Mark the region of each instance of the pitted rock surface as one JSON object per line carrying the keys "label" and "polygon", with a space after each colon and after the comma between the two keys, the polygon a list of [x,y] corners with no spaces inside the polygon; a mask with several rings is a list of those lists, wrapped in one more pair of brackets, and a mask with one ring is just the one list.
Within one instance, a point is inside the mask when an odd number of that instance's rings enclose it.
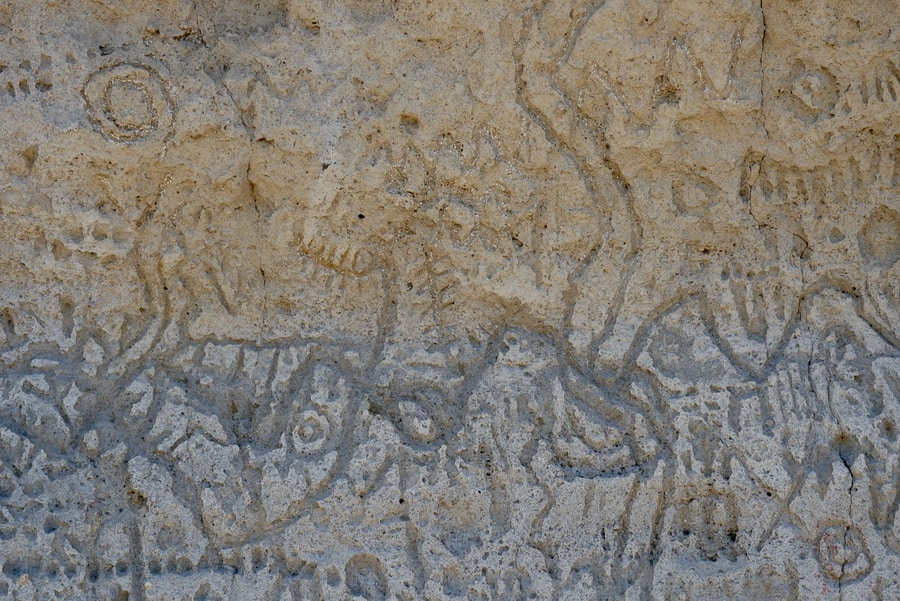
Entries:
{"label": "pitted rock surface", "polygon": [[444,0],[80,0],[69,2],[7,0],[0,10],[0,597],[18,600],[401,600],[900,599],[900,5],[894,0]]}

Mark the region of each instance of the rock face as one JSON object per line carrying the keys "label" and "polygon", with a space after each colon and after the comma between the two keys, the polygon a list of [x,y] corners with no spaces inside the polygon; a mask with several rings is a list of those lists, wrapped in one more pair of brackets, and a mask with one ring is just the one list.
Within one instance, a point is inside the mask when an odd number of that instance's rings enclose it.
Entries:
{"label": "rock face", "polygon": [[894,0],[488,0],[158,0],[7,1],[0,13],[0,597],[18,600],[295,600],[900,599],[900,5]]}

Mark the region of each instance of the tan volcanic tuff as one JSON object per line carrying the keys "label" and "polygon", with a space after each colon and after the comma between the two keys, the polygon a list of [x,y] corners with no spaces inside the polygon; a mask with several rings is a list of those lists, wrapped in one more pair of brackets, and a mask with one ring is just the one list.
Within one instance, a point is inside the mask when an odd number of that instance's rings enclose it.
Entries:
{"label": "tan volcanic tuff", "polygon": [[0,599],[360,601],[755,599],[900,601],[900,6],[895,0],[511,0],[419,2],[408,0],[84,0],[69,3],[8,0],[0,8]]}

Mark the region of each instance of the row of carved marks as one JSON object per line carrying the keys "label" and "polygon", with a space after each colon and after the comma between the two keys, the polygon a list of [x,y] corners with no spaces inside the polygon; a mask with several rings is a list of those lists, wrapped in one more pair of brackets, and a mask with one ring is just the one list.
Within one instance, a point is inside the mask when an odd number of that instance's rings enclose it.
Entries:
{"label": "row of carved marks", "polygon": [[594,337],[588,361],[600,354],[600,370],[620,368],[637,332],[655,315],[688,295],[699,293],[705,297],[709,322],[735,359],[751,372],[761,374],[770,368],[782,351],[802,297],[830,284],[862,297],[860,312],[896,345],[897,312],[900,307],[896,273],[900,252],[900,219],[895,194],[897,148],[895,139],[872,144],[856,153],[852,159],[809,172],[770,161],[748,158],[738,200],[720,191],[720,209],[729,206],[748,227],[731,233],[731,246],[713,232],[695,240],[669,237],[656,218],[643,219],[648,197],[658,209],[667,198],[655,182],[637,181],[632,186],[634,202],[643,230],[644,248],[636,250],[637,263],[622,275],[623,291],[613,304],[597,302],[605,293],[597,285],[609,271],[612,263],[601,256],[585,264],[576,282],[579,288],[567,333],[577,352],[586,347],[587,333]]}
{"label": "row of carved marks", "polygon": [[[97,64],[99,59],[109,61],[103,58],[116,52],[129,56],[136,56],[132,45],[125,43],[118,48],[102,45],[82,52],[71,49],[60,52],[53,49],[43,49],[30,54],[11,50],[8,55],[0,59],[0,107],[4,107],[16,102],[31,99],[40,99],[54,88],[54,84],[73,79],[82,79],[85,69]],[[101,75],[108,67],[94,68],[88,80]]]}
{"label": "row of carved marks", "polygon": [[[717,231],[716,219],[733,224],[742,232],[755,232],[757,209],[738,202],[726,169],[715,169],[684,142],[665,137],[673,120],[690,119],[699,106],[714,106],[718,88],[742,101],[727,109],[753,119],[760,108],[758,96],[743,94],[759,83],[759,74],[749,68],[758,60],[759,44],[754,42],[754,14],[744,15],[745,30],[736,32],[726,78],[729,86],[714,85],[712,56],[690,42],[691,32],[676,32],[675,38],[649,40],[652,34],[636,33],[630,39],[643,55],[652,55],[636,42],[644,41],[666,57],[652,66],[660,69],[653,93],[638,99],[624,97],[623,82],[638,85],[625,73],[610,78],[603,65],[590,62],[603,52],[586,50],[595,39],[614,39],[586,33],[618,24],[627,29],[665,29],[665,15],[651,3],[636,12],[644,16],[624,15],[604,4],[545,2],[525,17],[516,59],[520,65],[520,104],[554,141],[590,174],[603,164],[624,181],[635,222],[633,244],[608,245],[610,260],[599,254],[595,264],[586,263],[580,277],[604,281],[603,290],[586,288],[573,310],[570,342],[578,349],[590,346],[589,363],[598,352],[612,371],[619,367],[644,319],[700,288],[710,300],[710,314],[737,359],[756,374],[769,369],[780,353],[806,286],[802,273],[810,242],[802,229],[791,226],[797,215],[782,215],[779,222],[766,222],[772,231],[749,236],[741,245],[757,248],[756,257],[776,252],[778,259],[762,267],[729,254],[726,246],[744,233]],[[859,250],[869,265],[883,270],[894,264],[893,199],[868,188],[876,195],[867,206],[872,210],[870,221],[859,230]],[[827,70],[796,68],[786,85],[790,98],[811,111],[833,110],[838,100],[835,79]],[[896,69],[891,61],[880,61],[868,84],[862,123],[872,125],[881,119],[878,106],[895,101]],[[659,153],[667,162],[669,149],[675,149],[672,167],[716,174],[687,181],[678,173],[660,182],[644,181],[643,164],[659,167]],[[889,314],[898,303],[890,273],[875,284],[878,312]],[[657,230],[685,232],[703,231],[705,239],[657,240]],[[662,269],[652,259],[668,260],[687,249],[702,253],[688,265],[675,261]],[[747,273],[746,295],[734,284],[730,293],[720,294],[717,271],[725,283],[736,284]],[[613,265],[621,268],[620,290],[608,284]],[[582,312],[595,294],[602,299],[587,318]],[[672,277],[659,278],[646,271],[672,270]],[[885,161],[870,163],[891,170],[895,153]],[[646,148],[649,139],[669,140],[670,144]],[[642,252],[640,248],[655,248],[665,244],[665,253]],[[651,211],[643,211],[640,202],[652,197]],[[721,219],[726,210],[734,211],[734,219]],[[647,136],[646,127],[657,129],[658,136]],[[645,86],[649,93],[653,76],[647,75]],[[748,122],[748,140],[753,140],[752,124]],[[533,53],[528,46],[541,47],[541,52]],[[555,72],[546,65],[562,65]],[[695,271],[697,263],[710,266]],[[882,243],[865,241],[876,236]],[[747,268],[731,268],[743,262]],[[744,151],[737,147],[735,159]],[[671,203],[675,211],[663,210]]]}
{"label": "row of carved marks", "polygon": [[[890,565],[894,562],[897,495],[891,484],[897,473],[896,427],[900,400],[898,351],[857,314],[851,298],[832,290],[813,295],[804,302],[803,310],[810,322],[824,324],[824,329],[807,340],[808,332],[794,332],[785,355],[766,382],[747,388],[727,377],[731,367],[723,354],[715,361],[711,339],[693,339],[691,354],[705,358],[704,372],[718,374],[714,380],[732,393],[723,397],[711,383],[695,390],[667,364],[653,340],[661,334],[660,342],[675,335],[662,330],[650,337],[648,352],[638,361],[656,374],[674,406],[685,404],[675,417],[676,429],[684,432],[684,443],[676,440],[673,446],[678,457],[684,448],[692,462],[715,467],[716,457],[703,442],[704,429],[720,442],[712,446],[732,454],[731,466],[741,465],[774,502],[753,528],[763,537],[748,548],[764,550],[773,536],[789,524],[798,529],[800,537],[814,547],[822,573],[830,579],[829,587],[852,585],[868,591],[879,588],[886,572],[873,570],[874,564]],[[672,317],[668,332],[686,322],[682,308]],[[781,466],[770,461],[772,456],[782,456]],[[835,541],[835,532],[846,536]],[[736,471],[731,471],[732,488]]]}
{"label": "row of carved marks", "polygon": [[[149,132],[154,126],[152,118],[154,105],[149,89],[136,84],[128,77],[140,75],[133,72],[127,77],[120,77],[115,67],[110,72],[102,71],[94,76],[99,79],[109,78],[108,86],[104,88],[116,102],[95,102],[106,107],[105,117],[97,122],[109,130],[108,135],[121,138],[150,136]],[[496,246],[496,241],[502,238],[501,234],[510,233],[509,239],[503,239],[507,246],[518,243],[527,245],[527,237],[517,231],[506,232],[502,229],[512,229],[505,226],[498,232],[483,226],[483,214],[469,206],[474,203],[453,198],[442,213],[449,216],[446,226],[448,237],[458,245],[463,246],[483,237],[486,244]],[[320,235],[313,243],[302,237],[298,237],[298,245],[310,256],[336,270],[349,271],[352,275],[360,274],[371,267],[370,260],[348,251],[342,244]],[[701,179],[697,182],[676,182],[671,201],[677,212],[683,216],[692,217],[706,212],[714,204],[716,192],[708,192],[715,189]],[[453,288],[459,285],[453,281],[454,273],[445,267],[450,262],[436,251],[426,255],[432,264],[424,266],[425,277],[434,297],[433,305],[443,307],[454,303]],[[329,216],[339,221],[338,226],[354,220],[362,222],[358,215],[368,216],[365,223],[371,223],[373,211],[353,212],[355,198],[341,198],[340,202],[349,206],[338,207],[337,216]],[[760,336],[760,325],[757,316],[751,315],[746,329],[750,338]],[[660,297],[655,299],[662,305],[669,299]],[[385,177],[385,186],[390,193],[391,187]],[[385,231],[379,231],[379,235],[385,237]],[[148,123],[144,124],[142,119],[149,119]],[[781,267],[782,272],[790,271]],[[791,276],[782,276],[789,280]],[[723,310],[722,315],[729,313]],[[400,190],[395,186],[394,191]]]}
{"label": "row of carved marks", "polygon": [[880,110],[889,110],[900,102],[900,70],[894,62],[888,59],[882,59],[874,62],[862,78],[842,83],[824,66],[812,66],[798,62],[778,89],[780,96],[776,97],[777,106],[784,106],[799,119],[808,125],[823,120],[847,117],[861,111],[868,111],[872,117],[879,117]]}
{"label": "row of carved marks", "polygon": [[[567,334],[575,352],[593,364],[600,354],[600,372],[614,372],[624,364],[636,331],[652,316],[679,299],[706,287],[714,302],[741,304],[742,296],[755,303],[757,290],[771,290],[767,283],[755,281],[756,271],[774,275],[786,284],[766,310],[712,311],[745,317],[743,327],[723,324],[738,341],[733,350],[749,368],[759,371],[778,351],[782,333],[790,328],[794,312],[787,288],[801,281],[792,260],[768,262],[764,268],[738,269],[741,278],[728,278],[734,263],[744,263],[733,249],[738,246],[757,247],[766,243],[759,239],[736,241],[751,230],[751,219],[732,192],[734,174],[699,149],[709,143],[676,142],[673,125],[702,111],[727,112],[734,120],[746,120],[749,141],[756,135],[752,122],[758,100],[750,91],[759,74],[752,68],[756,61],[758,20],[751,12],[733,15],[740,26],[723,40],[708,40],[693,31],[672,30],[662,7],[642,6],[641,19],[599,2],[573,8],[562,2],[547,2],[524,20],[521,42],[521,105],[591,178],[615,180],[623,198],[617,203],[614,194],[596,198],[597,205],[607,205],[614,229],[593,258],[585,262],[574,280]],[[614,24],[629,30],[630,50],[649,67],[638,76],[609,72],[615,65],[596,64],[596,57],[604,55],[606,37],[597,32]],[[723,153],[740,157],[744,150],[723,139]],[[651,180],[640,175],[650,165],[665,172]],[[703,139],[720,136],[724,130],[712,122]],[[544,55],[550,54],[559,68],[548,74]],[[710,52],[708,45],[724,41],[727,52]],[[696,124],[682,128],[682,137],[696,131]],[[525,49],[532,44],[544,50],[534,55]],[[693,176],[682,176],[689,163]],[[741,285],[745,272],[751,281]],[[722,226],[729,222],[737,231]]]}
{"label": "row of carved marks", "polygon": [[27,99],[33,95],[41,96],[53,87],[52,78],[52,57],[45,53],[41,53],[36,64],[28,59],[21,60],[16,64],[0,64],[0,106],[5,106],[14,102]]}
{"label": "row of carved marks", "polygon": [[[900,97],[900,82],[896,46],[880,35],[890,35],[887,24],[897,20],[897,4],[889,3],[848,8],[831,1],[803,6],[771,4],[763,7],[767,18],[766,44],[760,61],[766,78],[761,89],[764,97],[762,116],[769,135],[766,152],[770,158],[810,169],[831,159],[844,160],[858,142],[877,137],[892,138],[897,132],[895,115]],[[820,28],[811,13],[835,15],[835,19]]]}
{"label": "row of carved marks", "polygon": [[[743,376],[702,332],[702,312],[688,303],[653,324],[637,363],[654,378],[632,382],[625,404],[574,374],[553,376],[555,368],[540,370],[512,390],[534,390],[532,414],[542,416],[531,425],[492,405],[495,392],[522,378],[522,368],[557,362],[551,342],[523,331],[505,335],[495,364],[480,378],[470,399],[442,448],[461,459],[482,489],[497,479],[492,475],[522,465],[534,492],[562,479],[575,499],[597,482],[592,498],[612,499],[631,489],[642,498],[658,497],[662,490],[685,490],[662,500],[661,544],[716,560],[767,545],[766,524],[741,532],[741,504],[727,500],[755,495],[769,507],[767,518],[777,532],[785,526],[777,507],[786,502],[791,508],[786,524],[793,524],[823,563],[821,570],[843,584],[868,583],[884,578],[873,558],[889,557],[898,537],[892,482],[898,383],[896,350],[857,316],[851,298],[828,292],[812,298],[806,310],[812,323],[826,315],[831,324],[818,334],[812,361],[805,360],[803,331],[799,329],[786,357],[764,383]],[[285,475],[277,458],[260,445],[285,448],[295,472],[286,498],[293,507],[285,517],[304,515],[302,492],[309,476],[296,480],[298,461],[311,456],[314,469],[339,486],[326,485],[315,498],[326,506],[345,502],[341,489],[406,498],[406,506],[423,512],[431,503],[424,489],[393,479],[411,468],[428,469],[441,454],[420,446],[402,424],[414,417],[413,434],[447,425],[429,413],[434,407],[409,398],[405,414],[390,416],[397,434],[379,429],[385,422],[376,417],[345,471],[332,473],[322,451],[340,442],[341,421],[334,419],[322,390],[341,392],[330,366],[302,359],[308,352],[299,347],[283,350],[208,344],[193,360],[186,387],[176,369],[159,378],[146,373],[128,386],[120,412],[136,425],[133,441],[149,432],[152,446],[125,463],[146,554],[140,569],[147,574],[203,573],[204,545],[238,544],[268,520],[255,506],[254,466],[238,457],[263,458],[271,479],[261,490],[276,494]],[[31,363],[31,370],[62,378],[28,376],[12,384],[4,411],[8,421],[51,454],[66,415],[84,435],[79,446],[92,456],[115,442],[101,427],[76,421],[77,415],[94,413],[66,381],[65,371],[45,356]],[[553,493],[545,498],[548,512],[528,534],[549,555],[559,558],[551,573],[568,570],[564,586],[583,587],[603,582],[603,573],[585,572],[575,565],[604,537],[599,531],[581,547],[561,533],[567,510]],[[449,533],[441,543],[461,564],[462,575],[475,568],[478,543],[467,541],[478,525],[434,524]],[[263,406],[277,399],[275,382],[301,397],[298,403],[276,402],[296,418],[267,418]],[[187,509],[193,505],[174,482],[190,482],[203,473],[202,520]],[[654,522],[625,511],[620,518],[633,529],[613,547],[632,545]],[[831,495],[827,520],[806,508],[812,496]],[[504,533],[516,521],[495,510],[488,524]],[[103,570],[132,574],[130,560],[118,557]],[[783,469],[772,470],[771,458],[783,453],[785,439],[790,453]],[[833,530],[849,531],[845,549],[833,547]],[[187,548],[170,538],[171,528],[191,534]],[[243,507],[253,520],[240,522],[225,508]],[[711,516],[701,524],[693,522],[691,503]],[[467,577],[445,573],[451,590]],[[848,473],[861,484],[849,496]],[[509,418],[518,431],[507,434],[502,420]],[[485,430],[482,421],[493,415],[501,420]],[[114,446],[104,456],[128,458]],[[10,561],[10,574],[29,563]],[[716,387],[698,374],[715,374]],[[638,565],[627,569],[638,574],[649,567]],[[262,423],[276,424],[275,438]],[[373,420],[363,411],[356,420]],[[224,486],[223,473],[235,481]]]}
{"label": "row of carved marks", "polygon": [[[636,585],[645,591],[698,586],[689,573],[671,583],[662,567],[686,554],[710,562],[770,551],[785,536],[804,549],[823,575],[845,585],[872,586],[884,578],[897,546],[896,431],[900,418],[900,363],[897,351],[856,315],[852,298],[827,290],[808,300],[805,314],[824,329],[795,328],[785,356],[764,381],[746,377],[704,332],[702,311],[690,300],[655,321],[641,343],[632,378],[610,389],[594,385],[567,367],[551,341],[526,331],[509,331],[459,407],[453,425],[434,414],[436,406],[409,396],[400,414],[370,412],[363,391],[336,363],[314,347],[259,348],[210,344],[185,356],[184,366],[146,369],[117,394],[122,423],[111,426],[82,420],[92,412],[65,383],[65,371],[45,358],[31,363],[30,373],[4,379],[4,419],[20,432],[7,435],[11,453],[2,464],[24,470],[20,454],[49,457],[62,466],[44,474],[85,473],[74,459],[80,455],[119,465],[137,530],[100,516],[101,555],[80,569],[119,576],[180,574],[197,580],[233,548],[251,549],[254,540],[308,541],[296,551],[308,563],[329,564],[312,540],[338,535],[313,518],[318,510],[334,511],[336,529],[346,511],[381,511],[386,534],[375,528],[359,543],[378,552],[390,578],[406,569],[423,572],[422,586],[437,578],[449,590],[461,590],[483,567],[482,550],[514,543],[541,550],[531,586],[548,590],[599,586],[610,595]],[[3,507],[9,513],[43,491],[12,470]],[[403,549],[419,548],[417,569],[388,560],[399,535]],[[69,448],[54,448],[42,426],[72,427]],[[53,506],[47,510],[64,523],[84,521],[76,505],[69,513]],[[461,512],[435,519],[431,507],[454,500]],[[418,524],[415,530],[389,530],[399,512]],[[18,541],[36,517],[28,515],[6,535]],[[748,573],[731,570],[720,586],[733,587],[761,566]],[[581,525],[571,530],[572,504],[589,508]],[[448,428],[439,446],[423,445],[432,429]],[[788,592],[797,571],[777,574]],[[15,574],[27,561],[12,557],[6,570]],[[35,564],[32,581],[51,568]],[[833,538],[839,530],[847,535],[839,548]],[[815,498],[824,500],[820,510],[809,511]],[[430,560],[427,548],[444,549]]]}
{"label": "row of carved marks", "polygon": [[752,213],[762,226],[792,233],[798,242],[804,262],[806,286],[813,291],[825,283],[835,283],[848,292],[861,295],[861,313],[895,344],[900,321],[900,291],[897,287],[897,270],[900,265],[900,211],[894,190],[900,174],[900,148],[896,139],[860,150],[849,160],[835,161],[824,167],[810,171],[798,170],[764,160],[752,180],[747,183],[747,199]]}
{"label": "row of carved marks", "polygon": [[[746,315],[748,317],[743,320],[747,322],[745,329],[747,333],[747,338],[759,337],[761,336],[760,332],[765,327],[760,325],[759,311],[753,309],[745,311],[740,311],[740,302],[737,302],[739,309],[736,314],[740,316]],[[877,240],[873,240],[864,242],[863,239],[867,240],[870,238],[878,238],[877,234],[883,230],[880,226],[876,228],[875,227],[866,229],[864,235],[860,242],[860,247],[870,254],[877,252],[881,252],[884,248],[890,249],[891,245],[879,245]],[[688,212],[686,213],[696,212],[696,209],[705,206],[705,202],[688,202],[685,205],[684,194],[680,195],[673,195],[673,203],[680,209],[682,209],[682,213]],[[434,287],[438,288],[439,298],[435,300],[437,303],[442,305],[451,303],[451,299],[447,298],[449,295],[447,291],[449,289],[440,278],[436,277],[434,278],[439,280]],[[465,219],[465,211],[448,211],[448,213],[459,213],[464,214],[462,218],[454,220],[454,232],[459,230],[466,232],[465,224],[472,219]],[[435,276],[447,276],[447,270],[443,269],[443,264],[439,261],[436,269],[431,270]],[[888,219],[879,219],[877,223],[885,222],[888,228],[891,228],[890,209],[885,208]],[[147,99],[141,94],[138,94],[132,100],[136,99],[140,101],[137,104],[138,109],[147,108],[140,103]],[[877,262],[889,262],[892,256],[889,251],[885,257],[876,257]],[[786,327],[788,320],[783,317],[786,315],[790,315],[790,311],[781,311],[782,316],[781,323]],[[726,316],[731,313],[736,313],[730,311],[723,311],[719,312],[714,312],[714,315],[719,316]],[[130,92],[136,92],[128,86],[124,86],[127,88],[124,94],[126,101]],[[659,298],[654,298],[654,300],[660,302],[659,306],[664,305],[667,300],[660,296]],[[692,185],[687,187],[691,192],[696,191],[695,188],[702,188],[703,186]],[[639,283],[637,285],[632,288],[640,288],[641,281],[641,277],[637,277],[633,280]],[[128,124],[132,122],[127,120],[132,118],[130,117],[125,119]],[[789,301],[791,295],[784,295]],[[736,297],[740,296],[737,292],[732,295]],[[791,280],[790,276],[784,276],[787,280]],[[126,102],[125,106],[127,111],[129,105]],[[134,123],[138,122],[141,119],[138,117]],[[754,294],[749,294],[748,297],[754,297]],[[689,209],[687,212],[683,210],[685,207]],[[458,220],[462,225],[456,224]],[[152,114],[149,112],[143,111],[147,114]],[[128,125],[128,127],[133,127],[133,122],[132,125]],[[778,345],[775,345],[777,352]],[[730,281],[735,281],[733,277]],[[761,354],[756,353],[757,357]],[[888,299],[891,297],[887,294]],[[329,253],[333,255],[337,253]],[[879,249],[877,251],[872,249]],[[678,294],[674,296],[677,298]],[[138,111],[140,114],[141,110]]]}

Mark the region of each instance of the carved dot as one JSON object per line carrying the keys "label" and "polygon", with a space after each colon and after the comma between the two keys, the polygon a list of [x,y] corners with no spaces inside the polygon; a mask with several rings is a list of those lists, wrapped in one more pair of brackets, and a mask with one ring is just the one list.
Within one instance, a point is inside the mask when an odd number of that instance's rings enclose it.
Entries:
{"label": "carved dot", "polygon": [[844,240],[845,236],[837,227],[833,227],[829,234],[829,241],[834,244],[839,243]]}
{"label": "carved dot", "polygon": [[381,563],[375,556],[368,554],[356,554],[348,561],[345,567],[346,584],[352,595],[371,601],[381,601],[387,598],[389,590],[388,581]]}
{"label": "carved dot", "polygon": [[419,119],[416,115],[405,113],[400,116],[400,124],[402,129],[408,134],[412,134],[416,132],[419,128]]}
{"label": "carved dot", "polygon": [[825,527],[820,535],[818,547],[820,560],[825,573],[835,580],[844,581],[854,580],[863,576],[869,572],[872,566],[870,553],[866,547],[863,535],[857,526],[842,524],[838,524]]}
{"label": "carved dot", "polygon": [[401,416],[400,422],[405,433],[412,439],[421,443],[426,443],[431,442],[437,438],[439,433],[436,422],[430,412],[419,404],[411,401],[401,401],[399,405]]}
{"label": "carved dot", "polygon": [[861,255],[869,264],[879,267],[890,267],[900,259],[900,213],[887,207],[883,206],[873,212],[861,229],[858,235],[858,242]]}
{"label": "carved dot", "polygon": [[295,450],[302,453],[317,452],[324,446],[330,433],[330,426],[327,420],[315,411],[305,411],[300,417],[297,424],[292,431],[292,436]]}
{"label": "carved dot", "polygon": [[341,578],[340,573],[336,567],[332,566],[326,570],[326,581],[329,586],[333,587],[337,587],[341,582]]}

